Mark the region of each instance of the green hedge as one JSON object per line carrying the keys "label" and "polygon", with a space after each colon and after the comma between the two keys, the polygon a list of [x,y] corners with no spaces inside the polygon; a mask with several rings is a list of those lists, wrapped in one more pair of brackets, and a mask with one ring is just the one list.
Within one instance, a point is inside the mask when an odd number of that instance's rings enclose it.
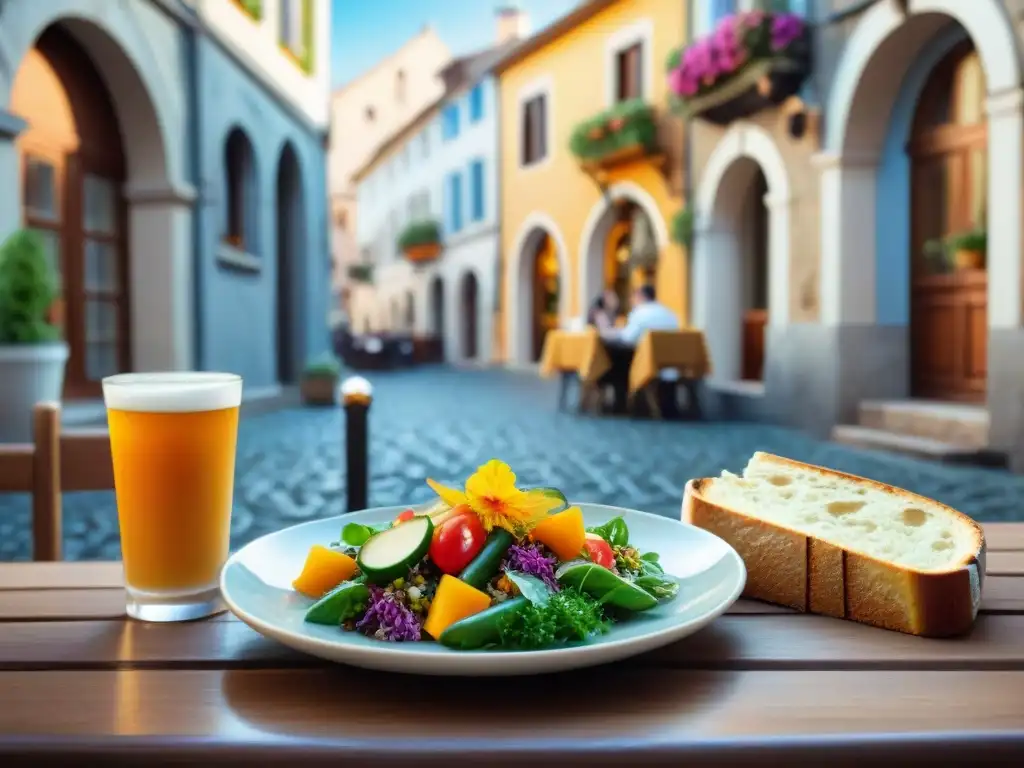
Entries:
{"label": "green hedge", "polygon": [[398,247],[403,250],[415,246],[441,243],[441,229],[437,221],[431,220],[413,221],[405,227],[398,239]]}
{"label": "green hedge", "polygon": [[573,131],[570,138],[570,150],[580,160],[598,160],[628,146],[641,145],[648,152],[654,152],[657,147],[657,126],[653,107],[641,100],[631,100],[619,104],[579,124]]}

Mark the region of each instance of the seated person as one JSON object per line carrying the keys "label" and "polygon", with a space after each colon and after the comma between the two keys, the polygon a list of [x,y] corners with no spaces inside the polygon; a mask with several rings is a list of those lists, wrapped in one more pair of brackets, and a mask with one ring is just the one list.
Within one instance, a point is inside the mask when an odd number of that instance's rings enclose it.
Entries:
{"label": "seated person", "polygon": [[606,290],[603,294],[597,297],[592,304],[587,316],[587,324],[595,327],[602,334],[613,329],[615,325],[615,321],[619,307],[618,297],[614,291]]}
{"label": "seated person", "polygon": [[[645,283],[634,291],[632,299],[633,307],[623,328],[611,330],[603,334],[607,351],[613,365],[602,381],[615,387],[615,413],[625,412],[628,389],[629,372],[636,346],[647,330],[680,330],[679,321],[672,311],[657,301],[654,286]],[[663,413],[667,416],[676,412],[674,387],[663,387],[661,395]],[[671,397],[666,393],[670,390]]]}

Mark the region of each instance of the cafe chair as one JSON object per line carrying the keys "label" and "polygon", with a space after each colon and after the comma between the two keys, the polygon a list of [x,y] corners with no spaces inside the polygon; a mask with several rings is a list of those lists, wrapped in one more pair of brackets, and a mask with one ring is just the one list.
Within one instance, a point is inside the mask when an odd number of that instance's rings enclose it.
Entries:
{"label": "cafe chair", "polygon": [[26,492],[32,495],[32,554],[35,561],[58,561],[62,559],[62,492],[112,490],[114,486],[109,436],[107,429],[77,429],[72,432],[61,433],[61,413],[59,403],[43,402],[33,408],[33,444],[0,444],[0,492]]}

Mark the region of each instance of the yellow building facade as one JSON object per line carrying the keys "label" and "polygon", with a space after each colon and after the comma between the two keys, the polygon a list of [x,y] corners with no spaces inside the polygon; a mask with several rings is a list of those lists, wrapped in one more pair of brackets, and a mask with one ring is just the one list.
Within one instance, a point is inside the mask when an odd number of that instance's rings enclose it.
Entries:
{"label": "yellow building facade", "polygon": [[501,245],[501,283],[495,342],[496,358],[512,364],[526,364],[539,359],[545,331],[583,318],[591,302],[607,288],[627,299],[630,287],[643,280],[654,283],[660,300],[687,321],[688,278],[684,250],[671,237],[673,219],[684,206],[683,122],[669,112],[665,69],[668,55],[687,39],[685,3],[660,0],[592,0],[525,42],[498,67],[501,105],[500,167]]}

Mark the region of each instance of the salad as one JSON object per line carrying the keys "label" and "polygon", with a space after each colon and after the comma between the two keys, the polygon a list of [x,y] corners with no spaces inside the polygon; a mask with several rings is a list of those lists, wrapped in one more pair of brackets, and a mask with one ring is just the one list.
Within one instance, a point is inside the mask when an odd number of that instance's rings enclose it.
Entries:
{"label": "salad", "polygon": [[406,509],[391,522],[373,527],[353,522],[344,526],[339,543],[313,546],[292,587],[312,601],[304,615],[307,622],[336,626],[386,642],[434,641],[457,650],[499,649],[534,650],[583,641],[607,631],[615,623],[676,597],[677,579],[663,572],[657,552],[641,552],[630,544],[628,527],[621,516],[587,530],[580,507],[570,506],[562,492],[552,488],[520,489],[509,465],[493,459],[476,470],[461,491],[427,480],[439,500],[422,510]]}

